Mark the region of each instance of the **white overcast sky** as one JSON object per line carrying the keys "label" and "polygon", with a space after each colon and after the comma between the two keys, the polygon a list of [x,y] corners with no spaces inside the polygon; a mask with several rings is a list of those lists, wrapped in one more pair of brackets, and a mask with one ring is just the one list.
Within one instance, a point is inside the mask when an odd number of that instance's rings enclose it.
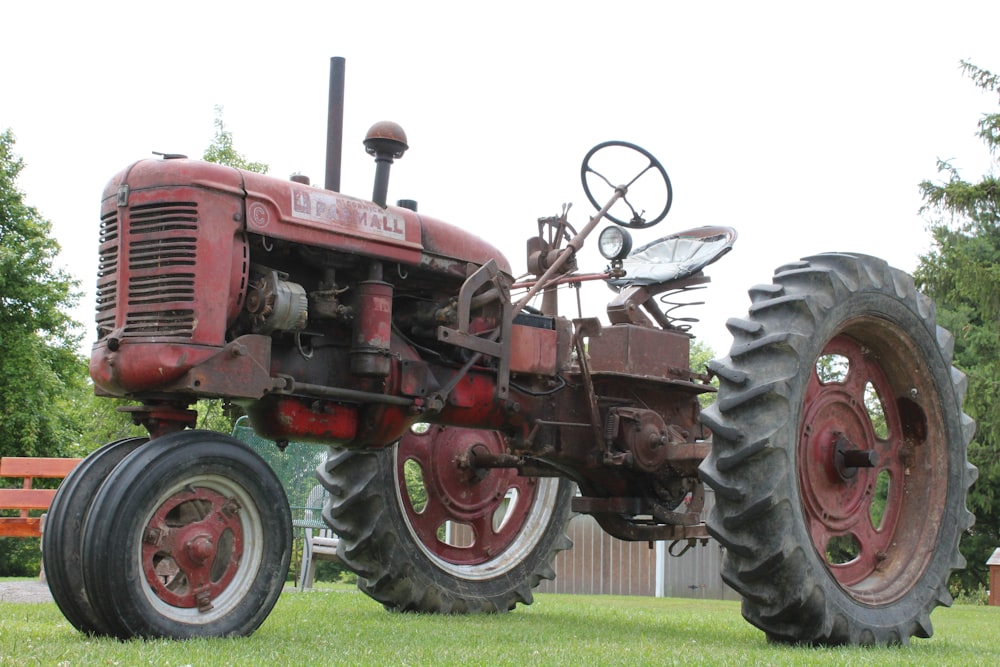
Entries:
{"label": "white overcast sky", "polygon": [[[733,252],[714,267],[695,333],[722,356],[730,345],[725,318],[746,314],[749,286],[768,281],[775,267],[815,252],[854,251],[877,255],[910,272],[929,245],[917,183],[936,176],[936,158],[950,159],[972,180],[990,166],[986,149],[974,135],[981,113],[996,110],[996,99],[978,91],[957,67],[964,57],[985,68],[1000,71],[1000,2],[850,2],[635,2],[631,1],[375,2],[60,2],[5,2],[0,29],[0,129],[12,128],[26,166],[19,183],[29,202],[51,221],[63,249],[59,263],[81,280],[85,293],[77,316],[87,327],[86,350],[93,341],[92,309],[100,194],[112,174],[155,150],[199,157],[212,140],[214,107],[221,104],[237,150],[283,177],[301,171],[322,185],[330,56],[347,58],[343,192],[368,199],[375,167],[360,143],[370,124],[387,118],[404,126],[411,150],[394,165],[388,197],[418,199],[420,211],[476,231],[506,252],[517,273],[524,267],[524,241],[540,216],[557,214],[563,202],[574,202],[571,220],[581,227],[590,211],[579,183],[579,163],[591,145],[613,138],[641,144],[660,158],[674,182],[674,207],[663,224],[636,234],[638,244],[684,228],[711,224],[734,225],[741,235]],[[588,299],[597,315],[609,294],[595,284]],[[591,246],[581,255],[582,269],[604,268]]]}

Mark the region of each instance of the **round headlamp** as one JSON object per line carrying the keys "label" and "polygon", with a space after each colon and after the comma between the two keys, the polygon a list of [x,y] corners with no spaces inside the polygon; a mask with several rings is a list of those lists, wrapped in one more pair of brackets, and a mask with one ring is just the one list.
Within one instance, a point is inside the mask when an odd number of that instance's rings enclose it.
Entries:
{"label": "round headlamp", "polygon": [[631,235],[623,228],[617,225],[605,228],[600,234],[598,238],[598,247],[599,251],[604,258],[613,261],[621,260],[626,257],[631,250],[632,246],[632,242]]}

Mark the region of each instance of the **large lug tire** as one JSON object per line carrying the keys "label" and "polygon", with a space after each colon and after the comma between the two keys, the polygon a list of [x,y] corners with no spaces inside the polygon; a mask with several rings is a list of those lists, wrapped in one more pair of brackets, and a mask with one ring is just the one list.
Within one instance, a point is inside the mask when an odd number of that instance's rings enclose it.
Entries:
{"label": "large lug tire", "polygon": [[[476,475],[460,463],[471,447],[482,447],[494,454],[505,450],[504,438],[495,432],[435,426],[424,432],[410,432],[394,446],[377,452],[331,449],[329,459],[318,470],[319,481],[331,492],[323,516],[339,537],[338,554],[347,567],[359,575],[358,588],[390,609],[439,613],[479,613],[504,612],[533,601],[532,590],[541,580],[555,578],[552,562],[559,551],[572,547],[565,531],[573,489],[572,482],[555,478],[524,478],[509,469],[495,469]],[[420,467],[427,501],[415,506],[403,476],[408,461]],[[465,531],[463,540],[445,540],[439,530],[446,521]]]}
{"label": "large lug tire", "polygon": [[703,413],[703,421],[713,432],[713,449],[700,467],[701,476],[715,491],[717,503],[707,519],[710,532],[725,548],[722,578],[743,596],[743,616],[773,640],[819,644],[906,644],[911,636],[931,636],[931,610],[952,603],[946,584],[951,572],[966,565],[958,550],[959,539],[975,520],[965,505],[966,492],[978,474],[965,454],[976,425],[961,409],[967,380],[951,365],[953,338],[936,324],[934,303],[916,291],[911,278],[875,257],[830,253],[778,268],[771,285],[752,287],[749,317],[727,323],[735,338],[729,356],[710,365],[721,381],[717,402]]}
{"label": "large lug tire", "polygon": [[268,465],[256,454],[228,435],[202,431],[184,431],[157,438],[128,455],[110,474],[95,497],[83,530],[83,570],[87,596],[113,635],[120,637],[163,637],[176,638],[242,636],[252,633],[267,617],[281,592],[289,568],[292,534],[290,511],[282,486]]}
{"label": "large lug tire", "polygon": [[92,606],[85,590],[82,561],[82,528],[98,489],[113,469],[128,455],[147,440],[146,438],[130,438],[109,443],[90,454],[73,469],[60,485],[47,513],[42,558],[47,583],[54,600],[68,621],[81,632],[98,636],[111,634],[111,630]]}

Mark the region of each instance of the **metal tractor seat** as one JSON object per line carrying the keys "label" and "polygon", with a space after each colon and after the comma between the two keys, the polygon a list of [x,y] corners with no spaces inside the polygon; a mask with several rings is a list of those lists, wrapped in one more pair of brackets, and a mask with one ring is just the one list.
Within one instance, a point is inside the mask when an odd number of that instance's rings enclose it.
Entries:
{"label": "metal tractor seat", "polygon": [[609,284],[618,287],[633,285],[649,285],[672,282],[692,276],[730,251],[737,238],[737,231],[731,227],[713,226],[704,226],[698,228],[682,231],[649,243],[631,252],[622,262],[625,273],[623,277],[608,280]]}
{"label": "metal tractor seat", "polygon": [[607,279],[608,284],[619,293],[606,308],[612,324],[633,324],[641,326],[653,326],[653,321],[665,329],[687,331],[694,320],[672,316],[671,310],[691,304],[666,302],[667,294],[660,298],[668,307],[665,312],[655,300],[658,295],[694,289],[710,280],[701,271],[730,251],[737,238],[736,229],[720,226],[704,226],[679,232],[647,244],[635,250],[622,260],[623,276]]}

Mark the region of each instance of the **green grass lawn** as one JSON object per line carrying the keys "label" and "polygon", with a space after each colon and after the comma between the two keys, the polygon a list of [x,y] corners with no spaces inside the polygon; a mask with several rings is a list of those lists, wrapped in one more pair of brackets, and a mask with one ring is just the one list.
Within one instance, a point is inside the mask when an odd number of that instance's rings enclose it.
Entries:
{"label": "green grass lawn", "polygon": [[934,612],[935,636],[929,640],[914,639],[910,647],[819,649],[768,644],[762,634],[744,621],[735,602],[608,596],[537,595],[535,604],[505,615],[454,617],[391,613],[349,586],[328,586],[310,593],[286,592],[265,624],[251,638],[178,641],[120,641],[90,638],[76,632],[61,615],[54,603],[30,604],[0,603],[0,665],[119,665],[123,666],[286,665],[648,665],[1000,665],[1000,607],[960,606]]}

